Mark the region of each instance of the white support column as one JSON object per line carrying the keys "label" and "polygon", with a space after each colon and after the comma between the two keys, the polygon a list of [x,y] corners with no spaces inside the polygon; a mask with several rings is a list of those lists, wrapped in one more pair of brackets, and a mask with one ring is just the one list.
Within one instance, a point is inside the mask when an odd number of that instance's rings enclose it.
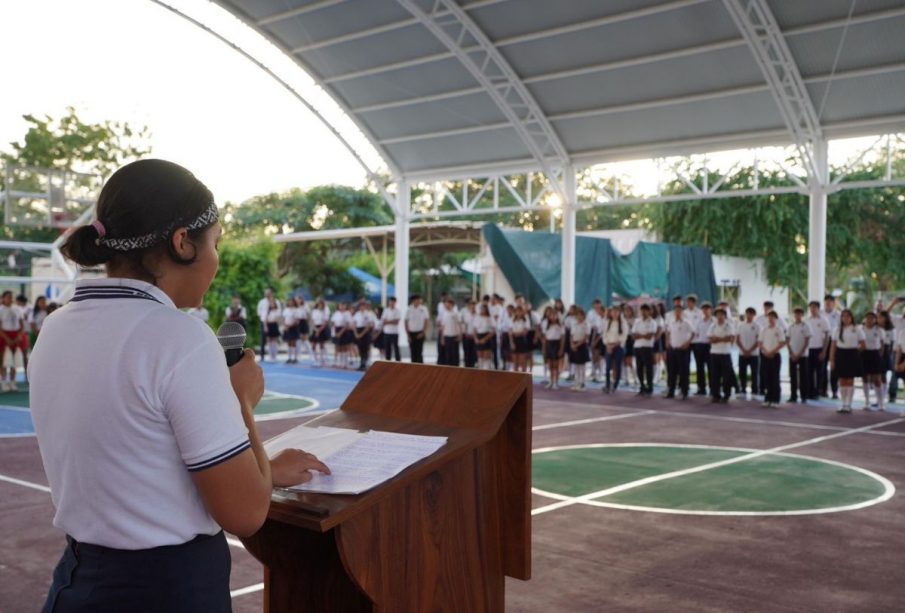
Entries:
{"label": "white support column", "polygon": [[[407,181],[401,180],[397,185],[397,190],[395,212],[396,225],[394,246],[395,256],[395,296],[397,300],[397,308],[403,311],[408,308],[409,288],[410,223],[411,205],[411,186]],[[407,345],[407,334],[400,333],[399,341],[401,346]]]}
{"label": "white support column", "polygon": [[561,292],[560,296],[567,308],[575,302],[575,275],[576,211],[577,207],[576,190],[576,174],[573,166],[569,165],[563,168],[562,182],[565,194],[562,206],[562,253],[561,276]]}
{"label": "white support column", "polygon": [[827,140],[821,139],[814,143],[813,153],[816,170],[816,176],[812,173],[810,177],[809,193],[810,197],[809,219],[808,256],[808,299],[821,301],[825,293],[826,251],[827,205],[827,196],[829,184],[829,177],[827,147]]}

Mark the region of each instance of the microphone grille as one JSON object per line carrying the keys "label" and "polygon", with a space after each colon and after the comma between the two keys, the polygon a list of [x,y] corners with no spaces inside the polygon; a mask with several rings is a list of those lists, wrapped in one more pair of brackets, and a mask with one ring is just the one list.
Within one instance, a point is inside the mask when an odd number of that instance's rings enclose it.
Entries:
{"label": "microphone grille", "polygon": [[224,350],[240,348],[244,347],[247,335],[246,330],[237,322],[230,321],[222,323],[217,332],[217,338]]}

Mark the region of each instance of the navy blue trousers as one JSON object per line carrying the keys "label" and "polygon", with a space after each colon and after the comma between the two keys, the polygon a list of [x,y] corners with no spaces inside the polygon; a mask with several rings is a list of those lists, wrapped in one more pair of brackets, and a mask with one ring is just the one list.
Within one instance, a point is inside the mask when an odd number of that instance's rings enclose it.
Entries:
{"label": "navy blue trousers", "polygon": [[67,545],[53,575],[53,581],[41,613],[108,613],[126,611],[133,613],[192,613],[196,612],[225,613],[232,611],[229,584],[231,559],[224,533],[211,536],[202,535],[184,544],[140,550],[121,550],[81,543],[67,536]]}

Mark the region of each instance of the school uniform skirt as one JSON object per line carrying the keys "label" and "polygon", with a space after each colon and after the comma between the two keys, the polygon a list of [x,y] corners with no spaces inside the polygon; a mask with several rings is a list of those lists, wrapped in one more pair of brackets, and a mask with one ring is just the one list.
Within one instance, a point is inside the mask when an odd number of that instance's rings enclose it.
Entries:
{"label": "school uniform skirt", "polygon": [[267,322],[267,335],[268,339],[279,339],[280,337],[279,324],[275,322]]}
{"label": "school uniform skirt", "polygon": [[315,343],[325,343],[330,340],[330,335],[329,326],[325,326],[319,333],[315,327],[311,332],[309,338],[310,342]]}
{"label": "school uniform skirt", "polygon": [[548,340],[545,346],[544,355],[545,359],[550,361],[554,361],[560,358],[559,350],[560,344],[560,340]]}
{"label": "school uniform skirt", "polygon": [[589,349],[588,342],[583,342],[576,349],[571,352],[571,363],[579,365],[584,365],[590,361]]}
{"label": "school uniform skirt", "polygon": [[517,354],[526,354],[532,352],[532,343],[528,335],[514,336],[514,352]]}
{"label": "school uniform skirt", "polygon": [[184,544],[139,550],[122,550],[77,542],[68,535],[66,548],[53,573],[53,579],[42,612],[93,613],[109,613],[123,611],[134,613],[194,613],[202,611],[212,613],[226,613],[232,610],[229,584],[231,557],[223,531],[213,536],[201,535]]}
{"label": "school uniform skirt", "polygon": [[301,336],[308,336],[310,329],[308,319],[304,319],[300,321],[299,327],[299,331]]}
{"label": "school uniform skirt", "polygon": [[875,375],[882,375],[885,371],[885,364],[884,364],[879,350],[865,350],[862,355],[862,367],[864,376]]}
{"label": "school uniform skirt", "polygon": [[847,379],[861,377],[863,369],[860,353],[858,349],[841,349],[837,348],[835,356],[835,373],[838,378]]}
{"label": "school uniform skirt", "polygon": [[[478,340],[475,345],[477,351],[488,351],[492,350],[493,346],[493,337],[491,336],[482,341]],[[481,338],[481,335],[477,335],[479,339]]]}
{"label": "school uniform skirt", "polygon": [[283,334],[283,339],[288,342],[292,341],[292,342],[300,340],[300,325],[294,325],[286,328]]}
{"label": "school uniform skirt", "polygon": [[625,344],[625,357],[632,357],[634,354],[634,338],[630,335],[628,335]]}

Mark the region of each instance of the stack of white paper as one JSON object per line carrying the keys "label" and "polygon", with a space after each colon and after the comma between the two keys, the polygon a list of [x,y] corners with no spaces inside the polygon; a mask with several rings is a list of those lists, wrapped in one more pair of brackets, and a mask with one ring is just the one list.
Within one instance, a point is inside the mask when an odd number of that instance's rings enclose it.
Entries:
{"label": "stack of white paper", "polygon": [[[412,464],[434,453],[447,442],[447,437],[420,436],[378,431],[370,431],[364,434],[339,428],[308,428],[300,427],[289,431],[267,442],[265,448],[270,456],[287,447],[302,449],[314,454],[330,468],[332,475],[325,475],[315,472],[312,481],[288,489],[313,492],[345,494],[357,494],[368,490],[393,477]],[[325,449],[330,453],[318,453],[314,449]]]}

